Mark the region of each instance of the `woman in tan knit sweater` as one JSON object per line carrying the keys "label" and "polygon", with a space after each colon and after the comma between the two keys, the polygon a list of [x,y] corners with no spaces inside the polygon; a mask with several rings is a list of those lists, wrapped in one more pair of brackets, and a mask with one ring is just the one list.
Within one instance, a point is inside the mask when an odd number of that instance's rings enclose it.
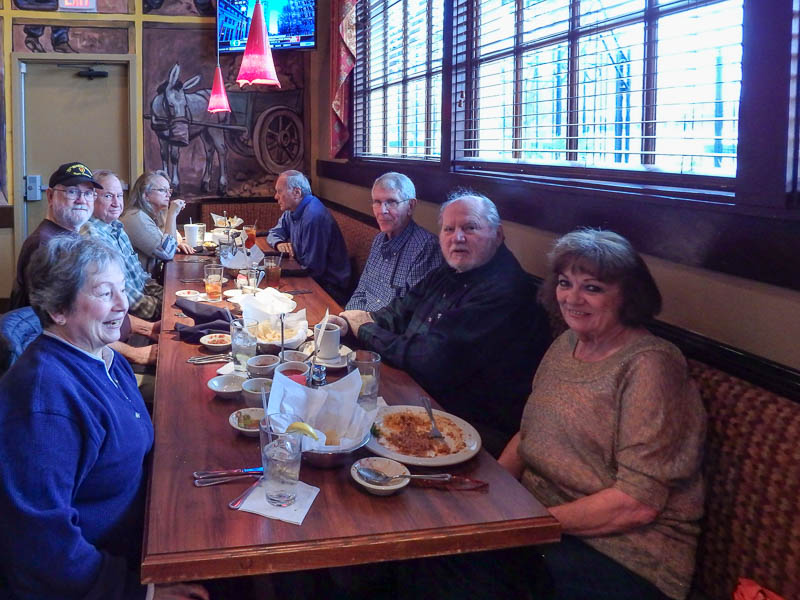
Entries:
{"label": "woman in tan knit sweater", "polygon": [[518,434],[510,441],[500,460],[561,522],[564,534],[562,542],[542,549],[556,599],[683,599],[687,596],[694,567],[694,556],[703,504],[703,483],[700,469],[705,430],[705,414],[700,398],[688,375],[685,359],[673,345],[650,334],[643,325],[661,310],[661,296],[643,260],[625,239],[612,232],[586,229],[560,237],[550,255],[550,271],[540,292],[540,301],[569,328],[552,345],[539,366]]}

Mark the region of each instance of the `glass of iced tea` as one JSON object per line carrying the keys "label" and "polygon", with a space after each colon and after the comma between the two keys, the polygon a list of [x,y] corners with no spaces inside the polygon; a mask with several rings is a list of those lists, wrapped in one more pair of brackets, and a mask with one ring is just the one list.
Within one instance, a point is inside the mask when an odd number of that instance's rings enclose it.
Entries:
{"label": "glass of iced tea", "polygon": [[246,236],[244,243],[245,247],[248,249],[252,248],[256,243],[256,224],[250,225],[244,225],[243,230]]}
{"label": "glass of iced tea", "polygon": [[208,300],[212,302],[222,301],[222,291],[223,269],[222,265],[216,264],[208,264],[204,266],[204,275],[205,289]]}
{"label": "glass of iced tea", "polygon": [[264,262],[264,266],[266,274],[267,287],[277,288],[278,287],[281,274],[280,257],[275,257],[271,256],[269,257],[265,257]]}

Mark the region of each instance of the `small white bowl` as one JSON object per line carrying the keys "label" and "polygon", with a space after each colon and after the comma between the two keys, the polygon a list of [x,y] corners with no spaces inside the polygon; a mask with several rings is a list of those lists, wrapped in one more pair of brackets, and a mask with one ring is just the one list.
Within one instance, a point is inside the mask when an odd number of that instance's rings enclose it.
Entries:
{"label": "small white bowl", "polygon": [[218,333],[214,333],[203,336],[199,339],[200,343],[208,349],[213,351],[220,352],[230,349],[231,343],[230,334]]}
{"label": "small white bowl", "polygon": [[264,377],[269,378],[273,375],[275,368],[279,364],[279,360],[278,356],[269,354],[262,354],[251,357],[247,360],[246,367],[249,376],[254,378],[259,377]]}
{"label": "small white bowl", "polygon": [[271,389],[272,383],[272,379],[259,377],[243,380],[242,387],[242,396],[245,402],[248,407],[263,407],[261,392],[262,384],[266,389],[266,394],[268,399]]}
{"label": "small white bowl", "polygon": [[376,457],[367,457],[356,461],[351,467],[350,472],[353,479],[370,493],[381,496],[392,495],[409,484],[410,478],[405,478],[399,479],[394,483],[386,485],[377,485],[369,483],[360,477],[357,471],[357,466],[361,466],[375,469],[391,476],[405,474],[410,474],[409,470],[401,463],[388,458]]}
{"label": "small white bowl", "polygon": [[301,351],[295,350],[285,350],[281,353],[280,351],[278,354],[284,361],[290,361],[303,362],[308,359],[308,354]]}
{"label": "small white bowl", "polygon": [[200,295],[200,292],[196,290],[186,289],[182,290],[179,290],[175,293],[176,297],[185,298],[189,300],[196,301]]}
{"label": "small white bowl", "polygon": [[207,386],[217,395],[226,399],[235,399],[239,397],[242,391],[242,385],[244,378],[238,375],[232,374],[220,375],[213,378],[208,381]]}
{"label": "small white bowl", "polygon": [[[229,417],[229,424],[236,430],[246,436],[255,437],[259,436],[259,431],[258,422],[264,418],[264,409],[259,407],[252,407],[238,410],[232,413]],[[256,423],[255,428],[245,428],[240,426],[239,423],[240,416],[244,416],[247,415],[250,419]]]}
{"label": "small white bowl", "polygon": [[305,377],[309,370],[309,367],[307,363],[296,361],[290,361],[279,364],[276,368],[274,374],[283,373],[286,371],[297,371],[300,373],[294,373],[301,375]]}

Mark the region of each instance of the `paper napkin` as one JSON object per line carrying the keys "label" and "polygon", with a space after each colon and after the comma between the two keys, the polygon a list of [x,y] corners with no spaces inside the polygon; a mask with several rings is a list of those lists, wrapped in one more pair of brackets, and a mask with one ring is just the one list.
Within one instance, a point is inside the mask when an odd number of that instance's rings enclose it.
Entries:
{"label": "paper napkin", "polygon": [[267,503],[263,478],[257,487],[253,489],[239,509],[248,512],[294,524],[301,525],[313,502],[319,492],[319,488],[310,485],[300,481],[297,486],[297,495],[294,503],[286,507],[277,507]]}

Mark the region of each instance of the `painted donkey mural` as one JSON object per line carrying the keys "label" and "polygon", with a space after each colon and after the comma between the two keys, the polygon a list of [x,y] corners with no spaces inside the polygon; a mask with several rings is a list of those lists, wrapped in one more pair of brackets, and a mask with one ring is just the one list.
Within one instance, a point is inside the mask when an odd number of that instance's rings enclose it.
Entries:
{"label": "painted donkey mural", "polygon": [[163,170],[168,173],[171,187],[176,191],[180,191],[179,161],[181,148],[187,146],[191,140],[199,136],[205,148],[206,160],[200,189],[202,193],[211,191],[211,178],[215,154],[219,167],[219,176],[216,193],[223,196],[227,190],[227,177],[226,172],[227,150],[224,137],[224,130],[217,125],[223,123],[226,117],[206,112],[211,89],[204,89],[189,93],[189,90],[199,83],[201,76],[195,75],[184,82],[179,79],[180,67],[176,62],[170,70],[167,79],[158,86],[157,91],[151,102],[151,127],[158,138]]}

